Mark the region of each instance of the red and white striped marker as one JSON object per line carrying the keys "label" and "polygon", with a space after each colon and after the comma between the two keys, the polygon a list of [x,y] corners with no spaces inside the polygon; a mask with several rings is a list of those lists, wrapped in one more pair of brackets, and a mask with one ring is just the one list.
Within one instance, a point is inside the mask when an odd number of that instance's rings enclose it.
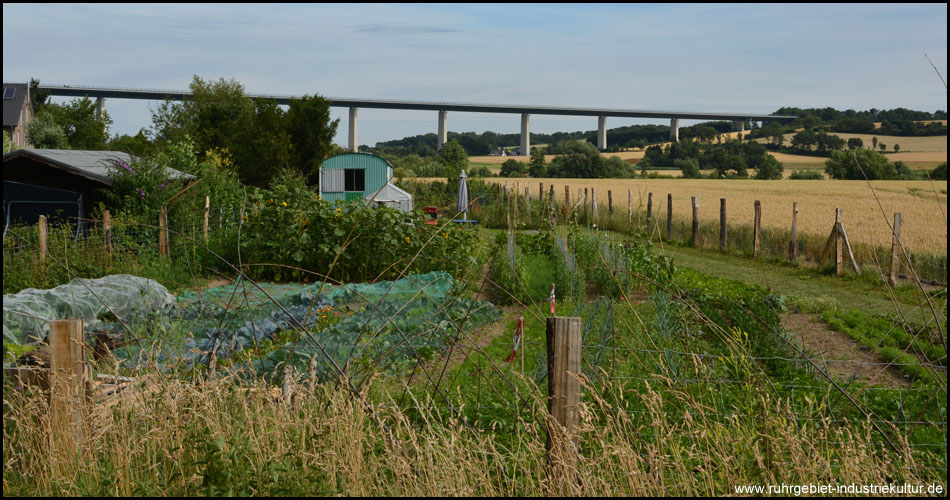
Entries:
{"label": "red and white striped marker", "polygon": [[555,313],[555,285],[556,284],[552,283],[552,287],[550,297],[549,297],[551,313],[553,316]]}
{"label": "red and white striped marker", "polygon": [[523,335],[524,321],[524,317],[519,315],[518,323],[517,321],[513,339],[513,349],[509,355],[504,362],[507,363],[511,362],[515,357]]}

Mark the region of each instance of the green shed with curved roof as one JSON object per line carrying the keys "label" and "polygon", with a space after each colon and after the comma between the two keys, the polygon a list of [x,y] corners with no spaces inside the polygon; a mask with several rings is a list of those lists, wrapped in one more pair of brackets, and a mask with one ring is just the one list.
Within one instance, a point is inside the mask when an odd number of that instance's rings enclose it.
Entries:
{"label": "green shed with curved roof", "polygon": [[373,203],[377,206],[389,206],[407,211],[412,210],[412,196],[392,184],[393,168],[384,158],[368,153],[343,153],[328,158],[320,165],[320,178],[319,191],[321,199],[329,201],[343,200],[348,201],[363,200],[367,203]]}

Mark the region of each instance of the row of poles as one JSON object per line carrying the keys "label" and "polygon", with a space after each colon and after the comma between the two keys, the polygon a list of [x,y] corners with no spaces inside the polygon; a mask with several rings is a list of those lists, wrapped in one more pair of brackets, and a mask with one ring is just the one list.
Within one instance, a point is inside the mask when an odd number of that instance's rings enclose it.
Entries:
{"label": "row of poles", "polygon": [[[852,248],[843,224],[843,212],[841,208],[835,208],[835,222],[818,263],[820,267],[834,249],[836,275],[842,275],[845,269],[844,257],[856,273],[860,273],[860,268],[856,261]],[[892,230],[892,243],[889,275],[888,279],[892,286],[898,282],[900,266],[900,239],[902,216],[899,212],[894,214]],[[797,216],[799,212],[798,202],[793,202],[791,226],[787,257],[789,261],[796,261],[799,252]],[[754,200],[753,232],[753,258],[760,257],[760,240],[762,209],[760,200]],[[699,202],[696,196],[691,197],[692,221],[689,244],[694,247],[698,246],[699,224]],[[727,219],[726,198],[720,198],[720,216],[719,251],[725,251],[727,247]],[[672,194],[667,194],[666,238],[672,240],[673,228]],[[647,197],[646,218],[647,228],[652,228],[655,221],[653,210],[653,193],[649,192]],[[628,189],[628,229],[633,227],[633,201],[632,190]],[[578,189],[576,205],[585,204],[588,199],[588,188]],[[595,219],[598,215],[598,211],[594,188],[589,188],[591,209]],[[564,204],[571,207],[570,185],[564,185]],[[607,190],[608,214],[614,213],[612,190]],[[549,187],[548,197],[552,207],[555,202],[554,187],[552,183]],[[539,199],[544,200],[544,184],[539,182]],[[528,208],[529,188],[525,187],[525,203]],[[515,192],[520,190],[516,183]]]}

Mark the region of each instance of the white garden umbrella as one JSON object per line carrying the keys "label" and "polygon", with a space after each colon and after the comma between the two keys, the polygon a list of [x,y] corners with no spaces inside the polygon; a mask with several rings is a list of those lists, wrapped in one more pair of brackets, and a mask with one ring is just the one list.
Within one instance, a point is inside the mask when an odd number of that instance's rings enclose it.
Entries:
{"label": "white garden umbrella", "polygon": [[457,211],[464,213],[462,218],[467,220],[467,208],[469,204],[465,170],[462,170],[459,177],[459,183],[457,199]]}

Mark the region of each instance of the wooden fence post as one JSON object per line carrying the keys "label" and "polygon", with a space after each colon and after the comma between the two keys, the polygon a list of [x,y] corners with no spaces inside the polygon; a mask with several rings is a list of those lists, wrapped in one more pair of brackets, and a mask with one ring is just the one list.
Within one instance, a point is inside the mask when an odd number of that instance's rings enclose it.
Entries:
{"label": "wooden fence post", "polygon": [[612,191],[608,189],[608,214],[612,214],[613,212],[612,199]]}
{"label": "wooden fence post", "polygon": [[576,469],[577,459],[577,428],[579,424],[580,379],[576,377],[582,376],[581,361],[581,344],[582,328],[581,317],[548,317],[546,324],[546,338],[548,373],[548,409],[553,422],[548,429],[546,447],[548,463],[553,473],[561,482],[562,493],[565,486],[573,484],[573,473]]}
{"label": "wooden fence post", "polygon": [[549,184],[549,193],[550,203],[552,207],[554,207],[556,200],[555,201],[554,187],[552,183],[550,186]]}
{"label": "wooden fence post", "polygon": [[669,241],[672,237],[672,223],[673,211],[672,198],[672,194],[668,194],[667,217],[667,238]]}
{"label": "wooden fence post", "polygon": [[110,210],[105,210],[103,214],[103,234],[104,248],[107,253],[112,253],[112,241],[111,243],[112,232],[111,215]]}
{"label": "wooden fence post", "polygon": [[720,251],[725,251],[727,244],[727,225],[726,218],[727,214],[726,209],[726,199],[721,197],[720,202],[720,230],[719,247]]}
{"label": "wooden fence post", "polygon": [[653,209],[652,192],[648,193],[647,214],[647,229],[648,235],[651,231],[653,216]]}
{"label": "wooden fence post", "polygon": [[632,190],[628,188],[628,232],[632,230]]}
{"label": "wooden fence post", "polygon": [[835,259],[835,269],[836,275],[841,275],[843,272],[843,248],[840,231],[842,222],[842,209],[836,207],[836,217],[834,233]]}
{"label": "wooden fence post", "polygon": [[159,253],[164,256],[168,256],[168,244],[167,221],[167,217],[166,208],[162,205],[159,216]]}
{"label": "wooden fence post", "polygon": [[[531,208],[529,196],[529,188],[530,187],[526,186],[525,191],[525,222],[530,224],[530,208]],[[543,192],[539,199],[543,200]]]}
{"label": "wooden fence post", "polygon": [[695,247],[697,244],[697,240],[699,229],[699,206],[697,198],[694,196],[691,197],[692,209],[692,232],[690,242],[690,246]]}
{"label": "wooden fence post", "polygon": [[539,182],[539,200],[542,200],[543,202],[544,197],[543,182]]}
{"label": "wooden fence post", "polygon": [[48,253],[48,247],[47,243],[48,237],[48,228],[47,217],[44,215],[40,215],[38,220],[39,240],[39,260],[41,263],[45,261]]}
{"label": "wooden fence post", "polygon": [[758,257],[760,248],[760,238],[761,216],[761,204],[759,200],[755,200],[754,204],[753,245],[753,258]]}
{"label": "wooden fence post", "polygon": [[569,185],[565,185],[564,188],[565,194],[564,192],[565,199],[564,197],[565,202],[565,206],[569,207],[570,208],[571,207],[569,198],[570,190]]}
{"label": "wooden fence post", "polygon": [[50,404],[52,421],[51,444],[53,449],[57,451],[56,456],[65,463],[70,463],[72,455],[82,448],[84,441],[84,434],[82,408],[84,402],[85,370],[84,328],[82,318],[50,321],[49,347],[50,351]]}
{"label": "wooden fence post", "polygon": [[203,228],[203,236],[205,244],[207,244],[208,240],[209,219],[210,209],[210,196],[206,196],[204,209]]}
{"label": "wooden fence post", "polygon": [[890,268],[889,281],[892,287],[896,285],[900,268],[900,259],[899,255],[900,247],[899,240],[902,222],[902,213],[894,213],[893,232],[893,237]]}
{"label": "wooden fence post", "polygon": [[789,260],[793,261],[797,259],[798,244],[797,227],[798,202],[793,202],[793,208],[791,232],[790,238],[791,238],[789,249]]}

